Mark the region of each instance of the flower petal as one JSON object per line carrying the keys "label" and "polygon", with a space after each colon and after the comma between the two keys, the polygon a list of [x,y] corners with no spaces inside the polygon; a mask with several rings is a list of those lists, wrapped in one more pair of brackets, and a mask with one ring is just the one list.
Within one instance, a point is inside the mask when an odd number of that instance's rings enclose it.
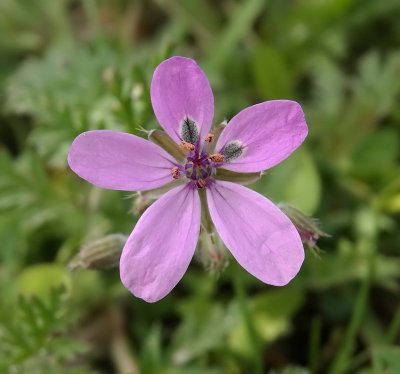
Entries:
{"label": "flower petal", "polygon": [[131,134],[107,130],[96,130],[80,134],[74,141],[68,155],[68,162],[71,169],[82,178],[95,185],[103,188],[130,191],[154,189],[172,181],[171,168],[175,166],[173,157],[156,145],[146,140]]}
{"label": "flower petal", "polygon": [[232,171],[245,172],[257,172],[265,170],[274,166],[289,156],[304,140],[307,135],[308,131],[303,112],[300,105],[296,102],[287,100],[274,100],[261,103],[247,108],[238,113],[228,124],[220,136],[217,143],[216,148],[221,153],[229,144],[233,145],[238,144],[242,147],[242,154],[236,158],[237,154],[228,162],[223,167]]}
{"label": "flower petal", "polygon": [[270,201],[263,196],[245,187],[233,183],[219,181],[207,190],[207,196],[210,214],[216,228],[221,238],[238,262],[251,274],[267,284],[278,286],[285,285],[297,274],[304,259],[304,249],[299,234],[290,220]]}
{"label": "flower petal", "polygon": [[193,256],[199,235],[200,225],[200,203],[197,191],[185,184],[170,191],[149,207],[141,217],[124,247],[120,262],[120,275],[123,283],[134,295],[143,299],[148,302],[155,302],[166,296],[176,285],[184,275]]}
{"label": "flower petal", "polygon": [[179,143],[183,140],[181,132],[181,126],[186,117],[195,122],[199,127],[200,139],[204,139],[210,129],[214,113],[214,101],[213,94],[208,79],[204,73],[194,60],[183,57],[176,56],[168,59],[161,63],[156,69],[153,76],[151,84],[151,99],[153,108],[156,116],[160,124],[164,129],[175,141]]}

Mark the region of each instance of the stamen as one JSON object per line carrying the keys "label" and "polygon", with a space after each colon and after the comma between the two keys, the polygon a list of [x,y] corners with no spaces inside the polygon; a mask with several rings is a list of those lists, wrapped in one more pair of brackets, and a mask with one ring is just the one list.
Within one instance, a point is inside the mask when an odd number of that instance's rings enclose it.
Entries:
{"label": "stamen", "polygon": [[206,186],[206,181],[203,179],[198,179],[197,184],[198,188],[205,188]]}
{"label": "stamen", "polygon": [[173,167],[171,170],[172,177],[175,179],[179,179],[180,177],[180,172],[178,167]]}
{"label": "stamen", "polygon": [[184,141],[182,141],[180,145],[180,148],[184,150],[185,151],[193,151],[195,148],[196,147],[192,144],[188,142]]}
{"label": "stamen", "polygon": [[214,140],[214,134],[212,133],[208,133],[206,137],[205,136],[205,141],[209,143],[212,143]]}
{"label": "stamen", "polygon": [[213,134],[213,138],[212,143],[210,143],[206,145],[206,149],[208,153],[213,153],[215,150],[215,146],[217,142],[219,137],[226,126],[226,121],[225,121],[221,123],[214,128],[212,134]]}
{"label": "stamen", "polygon": [[222,154],[218,153],[213,154],[209,155],[209,157],[208,157],[210,161],[217,163],[223,162],[225,159],[225,158]]}

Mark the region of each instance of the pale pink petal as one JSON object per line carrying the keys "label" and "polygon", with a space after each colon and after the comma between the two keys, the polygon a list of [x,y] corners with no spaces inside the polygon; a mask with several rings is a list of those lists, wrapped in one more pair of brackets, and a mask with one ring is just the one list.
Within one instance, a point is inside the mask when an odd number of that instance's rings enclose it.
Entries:
{"label": "pale pink petal", "polygon": [[207,196],[210,214],[216,228],[221,238],[238,262],[251,274],[267,284],[278,286],[286,285],[298,272],[304,259],[304,249],[299,234],[290,220],[270,201],[263,196],[243,186],[229,182],[217,181],[212,187],[207,190]]}
{"label": "pale pink petal", "polygon": [[213,94],[208,79],[204,73],[194,60],[183,57],[176,56],[163,61],[155,70],[151,84],[151,100],[155,114],[160,124],[169,135],[177,142],[182,141],[181,130],[182,121],[186,118],[193,120],[198,124],[201,139],[204,139],[210,129],[214,113],[214,101]]}
{"label": "pale pink petal", "polygon": [[297,102],[286,100],[274,100],[261,103],[247,108],[238,113],[228,124],[219,138],[215,148],[221,153],[230,142],[235,142],[241,146],[243,150],[242,155],[226,163],[223,167],[232,171],[245,172],[257,172],[265,170],[274,166],[289,156],[304,140],[308,132],[307,126],[301,106]]}
{"label": "pale pink petal", "polygon": [[142,215],[124,247],[120,262],[120,274],[123,284],[136,296],[148,302],[155,302],[166,296],[176,285],[184,275],[193,256],[199,235],[200,225],[200,203],[197,191],[186,185],[171,190],[152,205]]}
{"label": "pale pink petal", "polygon": [[96,130],[80,134],[74,141],[68,155],[68,162],[71,169],[82,178],[99,187],[110,189],[132,191],[154,189],[172,181],[171,168],[175,166],[173,158],[160,147],[142,138],[130,134],[107,130]]}

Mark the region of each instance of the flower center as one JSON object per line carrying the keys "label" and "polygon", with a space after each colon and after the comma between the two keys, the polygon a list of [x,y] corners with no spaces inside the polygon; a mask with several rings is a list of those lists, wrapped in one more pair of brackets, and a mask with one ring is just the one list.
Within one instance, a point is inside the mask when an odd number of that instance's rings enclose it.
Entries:
{"label": "flower center", "polygon": [[188,154],[186,163],[184,167],[184,172],[186,177],[198,188],[204,188],[208,186],[210,182],[210,177],[213,175],[215,167],[213,162],[209,159],[209,155],[205,152],[201,152],[201,154],[195,151]]}
{"label": "flower center", "polygon": [[171,174],[174,179],[178,179],[184,174],[194,188],[205,188],[210,186],[213,181],[213,177],[216,168],[222,166],[224,162],[231,161],[239,157],[243,154],[243,148],[242,143],[238,140],[231,141],[224,146],[220,153],[216,153],[208,154],[209,150],[214,148],[209,145],[214,142],[214,134],[210,133],[203,139],[200,139],[200,127],[194,120],[189,117],[185,117],[181,122],[179,132],[181,142],[179,145],[181,149],[186,155],[186,163],[183,165],[177,165],[171,169]]}

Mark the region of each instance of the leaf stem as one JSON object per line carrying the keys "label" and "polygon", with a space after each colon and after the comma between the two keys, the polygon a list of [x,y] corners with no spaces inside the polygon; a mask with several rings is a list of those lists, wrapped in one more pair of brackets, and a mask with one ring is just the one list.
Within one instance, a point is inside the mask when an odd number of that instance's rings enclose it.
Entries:
{"label": "leaf stem", "polygon": [[329,370],[329,374],[340,374],[346,372],[354,346],[354,342],[359,328],[360,328],[368,300],[369,290],[373,274],[375,257],[374,252],[369,255],[368,262],[368,272],[361,285],[358,293],[357,298],[351,320],[347,329],[341,348]]}
{"label": "leaf stem", "polygon": [[385,337],[385,343],[389,345],[393,344],[394,340],[395,340],[400,328],[400,307],[399,307],[396,312],[392,320],[388,329],[388,331]]}
{"label": "leaf stem", "polygon": [[309,340],[310,341],[309,346],[309,367],[312,373],[317,372],[320,354],[320,346],[321,332],[322,322],[319,316],[312,320],[311,328]]}
{"label": "leaf stem", "polygon": [[260,374],[264,373],[264,365],[262,357],[262,344],[254,326],[252,317],[246,297],[243,283],[241,278],[239,274],[235,274],[234,281],[235,291],[241,313],[245,323],[248,335],[249,335],[253,348],[254,355],[255,361],[254,363],[255,367],[254,374]]}

